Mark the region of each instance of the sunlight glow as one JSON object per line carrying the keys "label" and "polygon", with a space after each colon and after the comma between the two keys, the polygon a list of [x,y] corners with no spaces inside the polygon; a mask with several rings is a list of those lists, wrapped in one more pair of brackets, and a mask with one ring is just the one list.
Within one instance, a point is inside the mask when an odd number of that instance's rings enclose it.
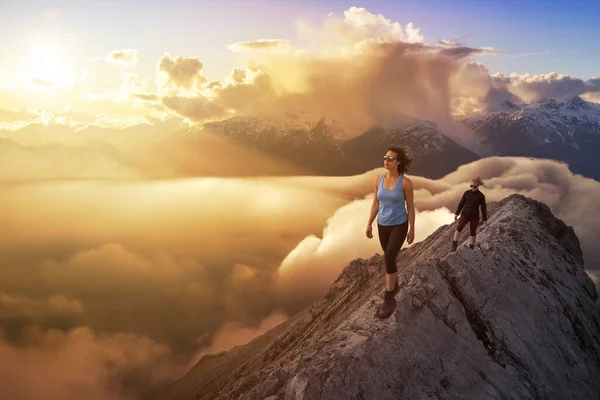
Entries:
{"label": "sunlight glow", "polygon": [[59,86],[64,86],[70,84],[70,73],[65,55],[60,52],[57,48],[51,45],[42,45],[33,51],[26,61],[22,77],[26,83],[26,86],[30,86],[34,89],[40,90],[49,89]]}

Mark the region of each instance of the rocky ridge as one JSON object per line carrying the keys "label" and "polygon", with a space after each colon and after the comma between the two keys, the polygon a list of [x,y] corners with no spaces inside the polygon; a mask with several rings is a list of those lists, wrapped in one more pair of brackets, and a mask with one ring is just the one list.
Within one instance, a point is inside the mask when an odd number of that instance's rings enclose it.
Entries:
{"label": "rocky ridge", "polygon": [[600,312],[596,288],[584,269],[583,255],[573,228],[556,219],[543,203],[516,194],[488,205],[488,225],[478,233],[478,245],[473,251],[463,242],[455,253],[448,253],[455,222],[441,227],[425,240],[402,250],[398,258],[400,290],[397,296],[397,310],[389,319],[379,320],[374,315],[383,290],[384,259],[378,254],[367,260],[358,259],[348,264],[323,298],[295,316],[247,344],[222,353],[203,357],[186,375],[166,389],[159,399],[317,400],[324,399],[590,399],[600,397]]}

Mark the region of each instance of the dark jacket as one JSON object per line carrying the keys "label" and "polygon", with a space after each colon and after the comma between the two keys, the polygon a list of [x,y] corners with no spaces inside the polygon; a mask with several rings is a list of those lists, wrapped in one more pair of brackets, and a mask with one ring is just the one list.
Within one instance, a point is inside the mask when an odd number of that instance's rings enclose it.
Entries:
{"label": "dark jacket", "polygon": [[479,219],[479,207],[481,207],[481,212],[483,221],[487,221],[487,215],[486,202],[484,194],[480,191],[467,190],[464,193],[458,205],[455,215],[461,214],[462,209],[462,215],[471,219]]}

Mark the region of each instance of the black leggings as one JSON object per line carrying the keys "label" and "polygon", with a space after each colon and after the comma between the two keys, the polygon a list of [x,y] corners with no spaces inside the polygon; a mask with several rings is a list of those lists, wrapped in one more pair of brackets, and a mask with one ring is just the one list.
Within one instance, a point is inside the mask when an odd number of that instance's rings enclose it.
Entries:
{"label": "black leggings", "polygon": [[462,231],[468,222],[469,224],[470,230],[470,234],[471,238],[476,236],[477,228],[479,223],[479,219],[477,218],[468,217],[463,215],[461,215],[459,219],[456,228],[456,232],[457,230],[460,234]]}
{"label": "black leggings", "polygon": [[384,253],[386,268],[386,273],[393,274],[397,272],[396,259],[399,252],[406,238],[408,229],[408,221],[401,224],[390,226],[383,226],[378,224],[379,239]]}

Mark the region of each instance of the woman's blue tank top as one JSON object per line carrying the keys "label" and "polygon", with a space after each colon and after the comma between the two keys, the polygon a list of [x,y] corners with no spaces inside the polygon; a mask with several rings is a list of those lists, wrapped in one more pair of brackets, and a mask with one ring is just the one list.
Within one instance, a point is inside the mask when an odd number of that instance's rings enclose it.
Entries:
{"label": "woman's blue tank top", "polygon": [[405,198],[402,183],[403,177],[402,173],[399,177],[396,186],[390,190],[385,189],[383,186],[384,179],[386,174],[383,174],[380,179],[378,184],[377,197],[379,201],[378,216],[377,224],[388,226],[401,224],[407,221],[408,217],[405,205]]}

